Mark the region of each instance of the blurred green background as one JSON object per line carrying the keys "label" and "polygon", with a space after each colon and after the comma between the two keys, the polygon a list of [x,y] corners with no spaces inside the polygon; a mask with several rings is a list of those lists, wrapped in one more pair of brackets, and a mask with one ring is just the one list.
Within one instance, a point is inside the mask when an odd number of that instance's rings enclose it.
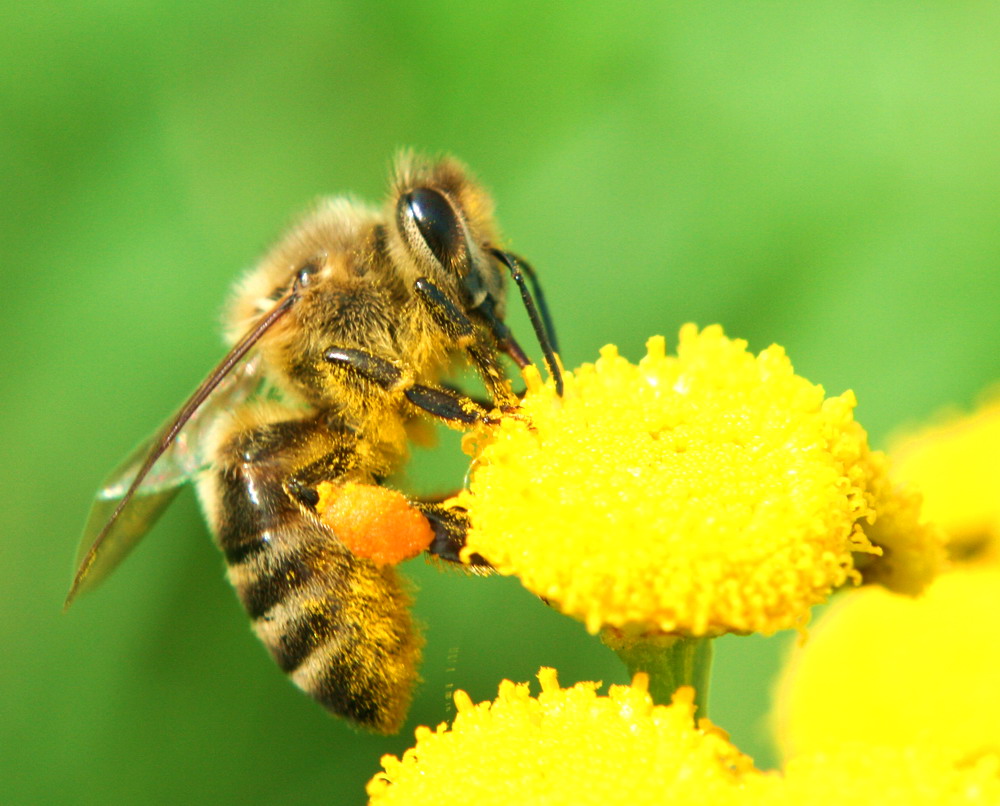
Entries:
{"label": "blurred green background", "polygon": [[[681,322],[720,323],[758,350],[775,341],[786,346],[799,372],[834,393],[853,387],[874,442],[948,404],[967,405],[998,375],[1000,254],[1000,9],[990,4],[888,2],[625,4],[494,2],[232,4],[209,0],[198,3],[7,2],[0,39],[0,183],[4,418],[0,422],[2,645],[0,668],[0,803],[358,803],[381,755],[410,745],[413,726],[449,719],[455,686],[486,699],[504,676],[527,681],[541,664],[557,666],[564,682],[626,679],[615,659],[574,622],[553,614],[510,579],[475,579],[409,563],[428,640],[421,687],[408,726],[398,738],[362,736],[324,713],[283,679],[250,632],[190,493],[183,496],[133,558],[99,592],[60,613],[79,530],[100,478],[185,397],[222,353],[216,319],[231,282],[316,195],[346,191],[381,199],[390,157],[400,145],[457,154],[492,188],[508,243],[542,270],[569,366],[588,360],[609,340],[636,359],[647,336],[663,332],[673,344]],[[725,639],[718,644],[711,714],[762,766],[775,763],[764,723],[772,677],[789,635],[766,639]],[[452,438],[435,458],[421,453],[410,476],[420,489],[446,489],[462,482],[463,460]]]}

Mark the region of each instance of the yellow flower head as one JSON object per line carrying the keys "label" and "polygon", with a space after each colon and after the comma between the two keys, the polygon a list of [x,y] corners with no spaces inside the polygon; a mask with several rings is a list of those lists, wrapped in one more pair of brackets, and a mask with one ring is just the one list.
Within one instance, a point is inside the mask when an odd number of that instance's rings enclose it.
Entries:
{"label": "yellow flower head", "polygon": [[461,690],[454,695],[458,713],[452,727],[418,728],[415,745],[400,757],[383,756],[383,770],[368,783],[369,802],[375,806],[542,804],[547,806],[607,804],[694,806],[843,806],[940,806],[1000,803],[1000,781],[996,756],[985,756],[957,764],[954,755],[930,747],[906,748],[850,744],[795,759],[780,773],[762,773],[706,719],[695,723],[691,688],[678,689],[670,706],[653,705],[645,686],[644,675],[637,675],[631,686],[611,686],[607,696],[597,695],[598,683],[583,683],[560,689],[553,669],[540,670],[541,694],[532,698],[527,684],[501,683],[497,700],[476,704]]}
{"label": "yellow flower head", "polygon": [[892,449],[894,476],[923,492],[926,515],[943,527],[949,535],[952,554],[959,559],[972,555],[997,557],[1000,553],[1000,390],[996,390],[974,414],[966,416],[953,416],[929,427],[901,438]]}
{"label": "yellow flower head", "polygon": [[530,696],[528,685],[503,681],[496,701],[474,704],[462,690],[454,695],[458,711],[452,727],[418,728],[416,746],[399,758],[387,755],[381,759],[385,772],[376,776],[367,786],[372,803],[384,806],[395,804],[477,804],[545,803],[549,806],[621,803],[662,805],[665,791],[674,805],[728,802],[743,773],[752,772],[752,762],[730,744],[724,734],[705,720],[695,723],[691,689],[679,689],[671,706],[654,705],[639,674],[631,686],[611,686],[607,696],[597,695],[598,683],[580,683],[566,690],[559,687],[554,669],[542,669],[539,674],[542,690],[537,698]]}
{"label": "yellow flower head", "polygon": [[789,762],[781,773],[748,778],[739,802],[746,805],[771,806],[844,806],[848,804],[855,806],[994,806],[1000,802],[1000,778],[995,757],[984,757],[965,764],[957,764],[952,756],[927,747],[891,747],[854,743],[837,746],[829,751],[796,758]]}
{"label": "yellow flower head", "polygon": [[474,435],[475,460],[469,490],[456,499],[472,516],[467,550],[484,556],[503,574],[517,574],[529,589],[582,620],[593,633],[605,625],[632,631],[695,635],[776,630],[805,624],[809,608],[856,574],[855,554],[879,555],[888,546],[887,563],[872,555],[866,572],[907,590],[920,589],[940,562],[940,535],[917,522],[915,499],[897,499],[886,479],[884,459],[868,449],[865,431],[853,420],[854,394],[824,399],[823,389],[796,375],[782,348],[774,345],[755,357],[743,341],[727,339],[719,327],[681,329],[677,358],[666,356],[663,338],[650,339],[647,356],[634,366],[607,346],[598,361],[567,375],[564,398],[530,374],[520,418],[510,418],[491,431]]}
{"label": "yellow flower head", "polygon": [[797,649],[780,682],[775,728],[785,755],[826,751],[840,743],[861,740],[896,746],[916,745],[941,747],[967,758],[1000,750],[1000,619],[1000,567],[964,566],[938,577],[920,598],[903,597],[874,587],[849,593],[831,606],[818,621],[806,645]]}

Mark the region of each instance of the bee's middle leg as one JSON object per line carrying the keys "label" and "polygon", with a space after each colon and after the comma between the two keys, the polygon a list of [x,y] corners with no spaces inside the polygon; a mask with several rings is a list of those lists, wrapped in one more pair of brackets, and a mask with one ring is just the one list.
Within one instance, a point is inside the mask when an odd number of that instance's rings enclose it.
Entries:
{"label": "bee's middle leg", "polygon": [[444,388],[409,382],[401,369],[391,362],[366,351],[349,348],[330,348],[324,354],[324,361],[352,371],[362,378],[388,391],[399,389],[410,402],[430,415],[447,422],[465,425],[496,424],[499,420],[480,404],[466,395]]}

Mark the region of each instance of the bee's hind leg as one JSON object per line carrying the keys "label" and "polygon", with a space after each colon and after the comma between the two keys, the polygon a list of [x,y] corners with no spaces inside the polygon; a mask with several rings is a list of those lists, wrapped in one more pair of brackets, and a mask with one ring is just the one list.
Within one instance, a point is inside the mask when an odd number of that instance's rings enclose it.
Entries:
{"label": "bee's hind leg", "polygon": [[[237,409],[218,431],[211,469],[199,479],[199,489],[217,543],[225,555],[229,576],[259,636],[278,666],[302,689],[330,711],[365,728],[385,733],[398,731],[404,721],[421,646],[409,613],[409,597],[394,570],[357,557],[337,538],[332,526],[315,516],[316,486],[319,481],[372,483],[372,471],[359,457],[359,438],[325,411],[306,415],[289,407],[272,404]],[[386,668],[399,670],[387,677]]]}
{"label": "bee's hind leg", "polygon": [[465,566],[476,572],[487,572],[492,570],[492,566],[479,554],[472,553],[465,563],[459,555],[466,544],[466,537],[469,526],[469,520],[465,509],[458,507],[449,508],[435,501],[415,501],[412,505],[423,514],[430,524],[434,533],[434,537],[426,552],[445,561]]}

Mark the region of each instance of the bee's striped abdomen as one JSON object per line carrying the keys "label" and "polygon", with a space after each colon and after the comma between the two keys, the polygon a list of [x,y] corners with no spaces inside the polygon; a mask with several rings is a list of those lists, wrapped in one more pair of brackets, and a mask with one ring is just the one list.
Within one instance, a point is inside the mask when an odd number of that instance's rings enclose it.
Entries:
{"label": "bee's striped abdomen", "polygon": [[[379,568],[369,560],[356,558],[310,508],[289,494],[289,484],[304,472],[322,472],[324,479],[335,482],[352,468],[353,445],[349,435],[329,431],[312,421],[290,421],[239,428],[224,441],[202,489],[217,540],[227,560],[230,578],[258,634],[281,669],[291,676],[295,683],[332,712],[369,729],[384,732],[397,731],[406,715],[421,647],[409,616],[409,601],[392,566]],[[325,446],[328,450],[317,459],[316,450]],[[319,461],[322,471],[307,470]]]}

